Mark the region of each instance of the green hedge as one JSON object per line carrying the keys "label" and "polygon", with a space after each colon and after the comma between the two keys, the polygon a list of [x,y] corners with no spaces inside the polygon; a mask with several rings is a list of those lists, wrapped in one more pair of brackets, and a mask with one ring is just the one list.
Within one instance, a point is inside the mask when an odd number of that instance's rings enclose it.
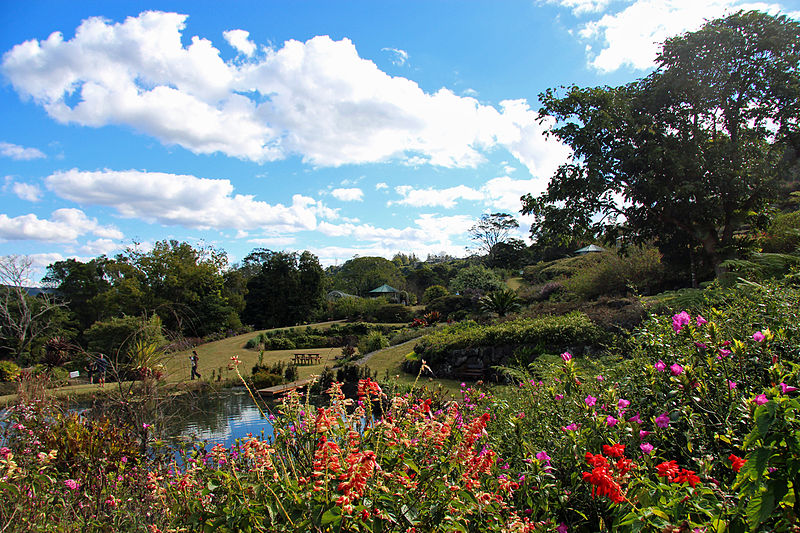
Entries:
{"label": "green hedge", "polygon": [[539,346],[552,351],[560,351],[570,346],[583,345],[599,345],[605,340],[606,334],[585,315],[581,313],[573,313],[563,316],[546,316],[534,318],[523,318],[494,325],[482,326],[473,321],[467,321],[443,328],[436,332],[421,339],[415,347],[415,352],[428,362],[434,363],[445,358],[452,350],[489,346]]}

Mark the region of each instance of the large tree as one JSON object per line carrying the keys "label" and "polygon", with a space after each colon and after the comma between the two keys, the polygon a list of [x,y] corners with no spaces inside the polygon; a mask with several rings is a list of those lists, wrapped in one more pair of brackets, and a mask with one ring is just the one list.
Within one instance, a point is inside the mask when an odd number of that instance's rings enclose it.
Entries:
{"label": "large tree", "polygon": [[241,269],[250,274],[245,297],[245,306],[242,316],[243,321],[260,329],[292,325],[308,321],[316,310],[320,308],[324,300],[326,278],[316,256],[306,251],[301,254],[284,252],[276,252],[264,249],[256,249],[244,259]]}
{"label": "large tree", "polygon": [[594,234],[624,232],[639,241],[655,239],[661,247],[682,247],[686,252],[698,251],[720,275],[723,261],[736,253],[737,232],[775,197],[779,181],[796,167],[800,136],[800,25],[792,19],[752,11],[739,13],[708,23],[699,30],[667,40],[657,58],[658,69],[645,78],[621,87],[569,88],[563,97],[551,89],[542,95],[542,115],[558,119],[551,133],[574,149],[572,160],[560,167],[541,196],[523,196],[523,213],[537,216],[531,230],[534,238],[550,235],[583,236],[589,227]]}
{"label": "large tree", "polygon": [[504,243],[509,239],[509,235],[511,231],[518,228],[519,224],[512,215],[505,213],[482,214],[477,223],[468,230],[469,237],[478,244],[479,249],[487,254],[491,257],[495,249],[496,245]]}
{"label": "large tree", "polygon": [[334,277],[334,287],[343,291],[362,296],[366,296],[372,290],[384,284],[388,284],[399,290],[405,289],[405,279],[396,264],[382,257],[357,257],[344,263]]}

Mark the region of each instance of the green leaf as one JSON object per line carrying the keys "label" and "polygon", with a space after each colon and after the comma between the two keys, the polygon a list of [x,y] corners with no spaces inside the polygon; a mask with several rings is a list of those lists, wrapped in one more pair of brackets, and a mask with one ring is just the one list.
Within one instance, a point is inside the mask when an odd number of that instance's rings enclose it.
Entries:
{"label": "green leaf", "polygon": [[750,501],[747,506],[746,512],[748,524],[752,530],[756,530],[760,524],[768,518],[774,509],[775,499],[772,493],[765,491],[754,497]]}
{"label": "green leaf", "polygon": [[12,492],[14,495],[19,496],[20,492],[19,488],[12,484],[11,484],[4,482],[0,482],[0,490]]}
{"label": "green leaf", "polygon": [[334,511],[330,509],[326,510],[322,517],[321,521],[322,525],[325,525],[333,523],[338,523],[341,519],[341,515],[333,512]]}
{"label": "green leaf", "polygon": [[757,428],[762,437],[766,436],[767,433],[775,420],[775,412],[778,404],[774,401],[771,401],[757,408],[755,415]]}

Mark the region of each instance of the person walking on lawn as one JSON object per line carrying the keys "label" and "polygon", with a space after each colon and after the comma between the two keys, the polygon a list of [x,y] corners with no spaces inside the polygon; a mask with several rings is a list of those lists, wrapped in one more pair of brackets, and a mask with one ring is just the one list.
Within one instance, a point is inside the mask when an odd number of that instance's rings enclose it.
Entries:
{"label": "person walking on lawn", "polygon": [[195,375],[199,379],[201,379],[201,376],[197,370],[199,358],[197,352],[193,349],[192,354],[189,358],[191,366],[191,380],[195,380]]}

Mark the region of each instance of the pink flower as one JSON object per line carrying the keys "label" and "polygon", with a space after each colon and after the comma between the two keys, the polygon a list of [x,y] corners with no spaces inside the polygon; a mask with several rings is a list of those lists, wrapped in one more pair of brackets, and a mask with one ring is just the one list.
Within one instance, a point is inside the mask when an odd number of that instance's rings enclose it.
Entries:
{"label": "pink flower", "polygon": [[685,311],[680,313],[673,316],[673,328],[676,333],[678,333],[686,326],[690,323],[690,315]]}
{"label": "pink flower", "polygon": [[560,355],[560,356],[564,362],[568,362],[571,361],[573,356],[572,355],[570,352],[565,352]]}
{"label": "pink flower", "polygon": [[562,394],[558,394],[556,395],[555,395],[554,399],[558,401],[558,400],[562,400],[564,397],[564,395]]}
{"label": "pink flower", "polygon": [[638,413],[634,416],[628,419],[629,422],[633,422],[639,424],[643,423],[640,417],[640,413],[636,412]]}
{"label": "pink flower", "polygon": [[699,327],[707,323],[708,322],[702,315],[698,315],[696,318],[696,323],[698,327]]}
{"label": "pink flower", "polygon": [[667,413],[663,413],[663,414],[656,418],[655,421],[656,425],[661,428],[666,428],[668,427],[670,423],[670,419]]}
{"label": "pink flower", "polygon": [[80,483],[75,480],[71,479],[64,480],[64,484],[71,490],[75,490],[79,489],[80,485]]}
{"label": "pink flower", "polygon": [[652,452],[654,448],[652,444],[645,442],[644,442],[640,444],[640,448],[644,454],[649,454]]}
{"label": "pink flower", "polygon": [[625,399],[620,399],[618,402],[618,407],[619,409],[623,409],[627,408],[630,404],[630,401]]}
{"label": "pink flower", "polygon": [[757,405],[763,405],[769,402],[769,401],[765,394],[761,394],[757,395],[752,401]]}
{"label": "pink flower", "polygon": [[569,425],[562,427],[562,431],[576,431],[580,428],[580,424],[573,423]]}
{"label": "pink flower", "polygon": [[786,384],[782,382],[782,383],[779,384],[782,394],[787,394],[788,392],[792,392],[798,390],[796,387],[786,385]]}
{"label": "pink flower", "polygon": [[731,350],[729,350],[725,348],[721,348],[717,350],[720,355],[719,359],[720,358],[725,357],[731,354],[732,353]]}
{"label": "pink flower", "polygon": [[597,381],[603,381],[604,379],[605,378],[601,375],[599,375],[596,377]]}
{"label": "pink flower", "polygon": [[732,390],[736,388],[737,384],[736,382],[729,380],[728,381],[729,390]]}
{"label": "pink flower", "polygon": [[606,424],[611,427],[615,426],[618,422],[618,420],[612,416],[610,415],[608,415],[606,419]]}
{"label": "pink flower", "polygon": [[642,440],[652,433],[649,431],[644,430],[640,430],[639,433],[640,440]]}
{"label": "pink flower", "polygon": [[673,376],[677,376],[683,373],[684,369],[682,366],[677,363],[674,364],[670,366],[670,370]]}
{"label": "pink flower", "polygon": [[756,331],[752,336],[753,339],[757,342],[763,342],[765,339],[765,335],[760,331]]}
{"label": "pink flower", "polygon": [[655,369],[659,372],[663,372],[666,368],[666,364],[661,360],[659,360],[654,366]]}
{"label": "pink flower", "polygon": [[590,395],[589,395],[585,398],[585,402],[587,406],[591,407],[595,405],[597,400],[597,398]]}
{"label": "pink flower", "polygon": [[556,532],[559,533],[566,533],[568,532],[568,528],[565,523],[561,522],[558,527],[557,525]]}
{"label": "pink flower", "polygon": [[536,459],[549,465],[550,463],[550,459],[551,459],[545,451],[541,451],[536,454]]}

